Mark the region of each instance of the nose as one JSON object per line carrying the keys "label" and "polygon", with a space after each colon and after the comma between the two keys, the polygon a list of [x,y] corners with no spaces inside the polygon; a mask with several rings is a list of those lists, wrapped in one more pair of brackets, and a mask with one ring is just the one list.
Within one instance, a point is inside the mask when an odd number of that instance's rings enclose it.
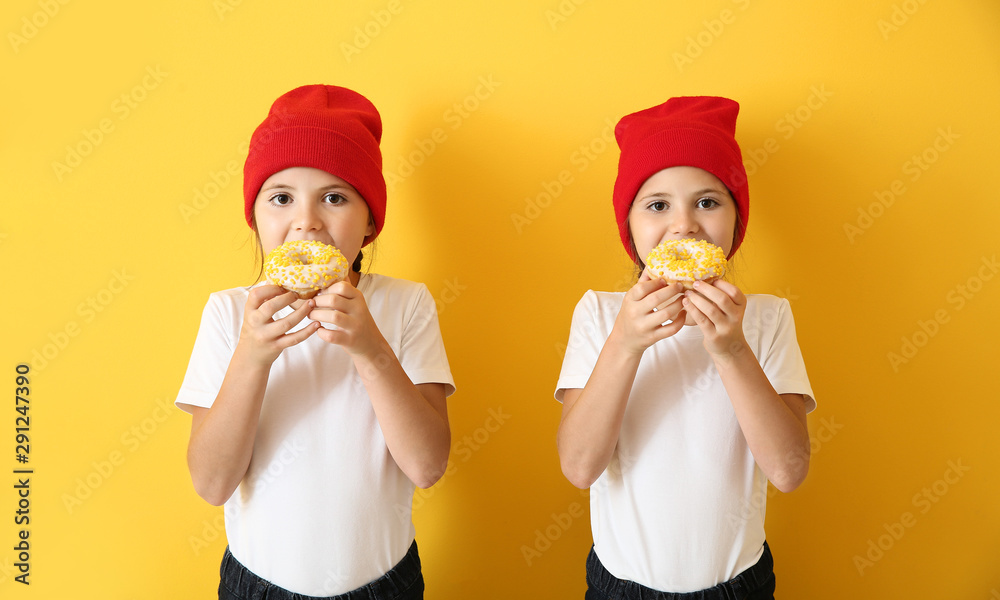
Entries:
{"label": "nose", "polygon": [[317,206],[311,202],[304,201],[297,203],[294,224],[295,229],[301,231],[313,231],[319,229],[322,225]]}
{"label": "nose", "polygon": [[696,233],[699,228],[697,220],[691,210],[685,207],[678,207],[673,212],[670,224],[670,229],[671,233],[677,236],[688,236]]}

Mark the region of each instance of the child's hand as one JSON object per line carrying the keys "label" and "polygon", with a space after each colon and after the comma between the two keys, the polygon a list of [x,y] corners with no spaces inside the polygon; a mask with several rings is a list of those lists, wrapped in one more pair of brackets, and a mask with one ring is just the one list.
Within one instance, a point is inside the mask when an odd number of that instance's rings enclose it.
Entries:
{"label": "child's hand", "polygon": [[683,287],[679,284],[667,285],[662,279],[651,279],[648,273],[645,269],[636,284],[626,293],[614,327],[620,331],[626,350],[636,355],[640,355],[650,346],[659,341],[675,334],[684,325],[685,312],[681,303]]}
{"label": "child's hand", "polygon": [[287,333],[303,320],[314,305],[312,301],[306,301],[294,311],[283,318],[275,320],[274,316],[277,312],[293,303],[299,297],[293,292],[288,292],[276,285],[262,285],[251,290],[246,303],[238,346],[243,348],[255,362],[270,366],[284,349],[302,342],[320,328],[319,323],[313,323],[293,333]]}
{"label": "child's hand", "polygon": [[352,356],[370,356],[384,349],[380,342],[384,341],[368,308],[362,293],[348,281],[344,280],[334,284],[322,291],[314,298],[315,308],[309,315],[311,319],[335,326],[335,330],[320,328],[318,334],[323,341],[341,346]]}
{"label": "child's hand", "polygon": [[695,282],[693,291],[688,291],[684,293],[683,305],[704,334],[704,345],[707,351],[715,357],[730,356],[747,349],[743,328],[743,320],[746,307],[746,298],[739,288],[725,281],[717,280],[713,282]]}

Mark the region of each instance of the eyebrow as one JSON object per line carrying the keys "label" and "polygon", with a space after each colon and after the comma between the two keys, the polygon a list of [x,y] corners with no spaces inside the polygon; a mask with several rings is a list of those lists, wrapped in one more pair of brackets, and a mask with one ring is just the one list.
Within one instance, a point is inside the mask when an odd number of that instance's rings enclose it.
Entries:
{"label": "eyebrow", "polygon": [[[337,183],[317,188],[318,191],[330,191],[334,190],[343,191],[352,191],[352,186]],[[284,183],[276,182],[262,188],[262,191],[279,190],[295,190],[294,186]]]}
{"label": "eyebrow", "polygon": [[[708,193],[725,194],[722,189],[712,187],[708,187],[692,192],[691,196],[699,196]],[[655,192],[642,197],[643,199],[652,198],[672,198],[674,195],[667,192]]]}

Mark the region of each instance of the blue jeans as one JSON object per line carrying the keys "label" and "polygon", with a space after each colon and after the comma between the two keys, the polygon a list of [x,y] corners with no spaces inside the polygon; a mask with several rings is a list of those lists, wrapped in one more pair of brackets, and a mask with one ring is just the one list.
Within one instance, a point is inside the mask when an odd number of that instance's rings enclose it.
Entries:
{"label": "blue jeans", "polygon": [[775,587],[775,578],[773,572],[773,559],[766,541],[763,554],[757,563],[730,580],[704,590],[687,593],[673,593],[657,591],[634,582],[618,579],[605,569],[592,548],[587,560],[587,576],[588,588],[584,600],[772,600]]}
{"label": "blue jeans", "polygon": [[298,594],[277,586],[255,575],[235,559],[227,547],[223,559],[220,571],[221,579],[218,592],[219,600],[423,600],[424,584],[416,542],[414,541],[406,555],[389,572],[377,579],[361,587],[346,593],[321,599],[317,597]]}

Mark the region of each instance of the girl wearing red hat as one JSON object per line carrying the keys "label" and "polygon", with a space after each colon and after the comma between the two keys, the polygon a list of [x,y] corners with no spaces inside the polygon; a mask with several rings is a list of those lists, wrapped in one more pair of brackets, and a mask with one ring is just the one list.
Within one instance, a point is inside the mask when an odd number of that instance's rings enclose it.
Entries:
{"label": "girl wearing red hat", "polygon": [[276,285],[260,284],[211,294],[176,404],[193,415],[187,461],[197,493],[214,505],[224,504],[228,547],[222,561],[219,597],[223,599],[261,598],[291,600],[305,596],[349,600],[422,598],[424,586],[411,517],[413,486],[429,487],[444,473],[451,441],[445,399],[455,390],[440,332],[434,301],[424,285],[360,271],[361,250],[378,236],[385,220],[386,188],[381,169],[381,120],[375,107],[362,95],[341,87],[314,85],[297,88],[279,98],[252,137],[244,171],[244,217],[256,235],[263,255],[287,241],[316,240],[338,247],[354,264],[349,276],[306,301]]}
{"label": "girl wearing red hat", "polygon": [[696,283],[694,291],[650,277],[641,259],[662,241],[689,238],[712,242],[730,258],[742,242],[750,214],[747,178],[734,136],[738,103],[718,97],[681,97],[622,118],[614,131],[622,153],[612,199],[623,247],[641,271],[638,282],[625,293],[587,292],[575,308],[568,345],[555,395],[563,403],[557,443],[563,472],[576,487],[590,488],[593,547],[587,561],[588,600],[611,598],[675,599],[772,598],[775,585],[772,558],[763,533],[768,480],[783,492],[795,489],[807,475],[810,447],[806,415],[816,405],[796,339],[789,302],[769,295],[745,295],[726,280]]}

